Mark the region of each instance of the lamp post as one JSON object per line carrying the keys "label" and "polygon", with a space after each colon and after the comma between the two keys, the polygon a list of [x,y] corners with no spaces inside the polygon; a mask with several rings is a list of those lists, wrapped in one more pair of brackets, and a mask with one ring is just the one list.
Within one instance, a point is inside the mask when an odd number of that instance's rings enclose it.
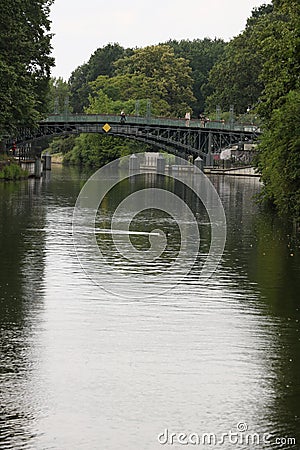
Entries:
{"label": "lamp post", "polygon": [[147,101],[147,107],[146,114],[147,120],[150,120],[151,116],[151,101],[149,98]]}
{"label": "lamp post", "polygon": [[139,116],[140,110],[140,100],[136,100],[135,105],[135,115],[138,116]]}
{"label": "lamp post", "polygon": [[233,127],[234,119],[234,105],[230,105],[230,111],[229,109],[230,115],[230,123],[231,127]]}

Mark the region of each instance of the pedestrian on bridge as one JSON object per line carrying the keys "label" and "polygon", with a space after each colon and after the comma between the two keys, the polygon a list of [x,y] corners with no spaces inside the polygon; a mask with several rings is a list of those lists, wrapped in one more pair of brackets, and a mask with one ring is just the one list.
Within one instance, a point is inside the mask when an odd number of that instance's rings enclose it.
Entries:
{"label": "pedestrian on bridge", "polygon": [[125,123],[126,119],[126,115],[124,111],[122,110],[120,114],[121,116],[120,122],[123,123]]}
{"label": "pedestrian on bridge", "polygon": [[191,116],[190,112],[186,112],[185,117],[185,121],[187,122],[185,122],[187,127],[191,126],[190,125],[190,122]]}

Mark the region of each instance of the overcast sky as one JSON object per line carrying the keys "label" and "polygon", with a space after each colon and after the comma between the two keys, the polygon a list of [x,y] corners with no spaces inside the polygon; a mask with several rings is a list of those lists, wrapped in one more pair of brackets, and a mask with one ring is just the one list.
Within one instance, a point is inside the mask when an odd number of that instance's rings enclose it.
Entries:
{"label": "overcast sky", "polygon": [[254,7],[270,2],[270,0],[130,0],[56,0],[51,11],[52,31],[55,35],[52,42],[53,52],[56,62],[56,66],[52,71],[52,75],[56,77],[61,76],[67,80],[74,69],[87,61],[95,50],[108,44],[117,42],[124,47],[141,47],[167,41],[169,39],[201,39],[205,37],[216,38],[222,38],[227,41],[238,34],[244,29],[246,21]]}

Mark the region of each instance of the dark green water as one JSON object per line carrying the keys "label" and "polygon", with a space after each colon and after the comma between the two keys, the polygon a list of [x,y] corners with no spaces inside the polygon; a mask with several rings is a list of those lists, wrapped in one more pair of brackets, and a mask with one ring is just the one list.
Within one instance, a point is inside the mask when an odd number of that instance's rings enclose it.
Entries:
{"label": "dark green water", "polygon": [[[167,448],[300,449],[300,240],[287,225],[258,209],[251,197],[259,191],[259,182],[253,178],[216,178],[212,180],[222,200],[226,214],[228,234],[225,250],[218,271],[204,284],[198,283],[193,270],[178,289],[148,299],[118,298],[94,284],[81,268],[72,242],[72,218],[75,202],[86,177],[75,169],[55,167],[42,180],[0,184],[0,349],[1,353],[0,449],[75,450],[79,449],[134,450]],[[172,230],[165,260],[160,261],[160,267],[170,264],[170,259],[178,253],[178,231],[170,217],[145,213],[138,216],[136,226],[139,231],[161,228]],[[124,185],[112,193],[102,208],[108,215],[129,186]],[[215,441],[196,444],[196,435],[213,434]],[[208,233],[204,215],[198,213],[204,236]],[[145,245],[144,238],[137,236],[132,241],[137,247]],[[109,236],[103,236],[106,252],[110,252]],[[109,264],[120,264],[111,253]],[[99,225],[108,225],[105,215]]]}

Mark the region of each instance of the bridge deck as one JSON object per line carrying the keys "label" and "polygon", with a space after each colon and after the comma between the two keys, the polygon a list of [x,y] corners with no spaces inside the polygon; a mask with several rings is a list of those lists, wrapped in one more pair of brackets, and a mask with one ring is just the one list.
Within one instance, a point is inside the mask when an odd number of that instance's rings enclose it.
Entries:
{"label": "bridge deck", "polygon": [[[51,124],[55,123],[60,124],[64,123],[77,124],[97,123],[120,124],[120,115],[102,114],[53,114],[41,122]],[[259,128],[255,125],[251,124],[229,123],[225,123],[221,121],[208,121],[204,124],[196,119],[191,119],[188,124],[188,128],[195,129],[204,128],[214,130],[224,130],[238,132],[260,132]],[[154,126],[173,127],[187,129],[187,123],[184,118],[176,119],[172,118],[156,117],[127,116],[126,121],[126,125],[137,125],[148,126],[146,125]]]}

